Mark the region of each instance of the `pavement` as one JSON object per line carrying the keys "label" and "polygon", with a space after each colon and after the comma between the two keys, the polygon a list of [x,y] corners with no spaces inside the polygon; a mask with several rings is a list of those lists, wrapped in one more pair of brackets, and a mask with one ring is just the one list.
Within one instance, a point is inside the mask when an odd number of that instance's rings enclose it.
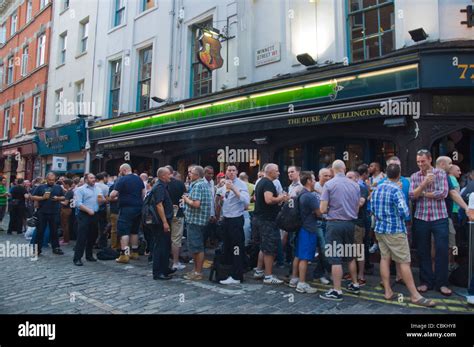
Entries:
{"label": "pavement", "polygon": [[[170,281],[153,281],[151,268],[145,256],[126,265],[110,261],[84,262],[84,266],[80,267],[73,265],[73,241],[67,246],[63,246],[64,256],[53,255],[50,248],[43,249],[43,255],[33,262],[29,257],[0,256],[0,314],[401,314],[474,314],[474,308],[467,306],[465,296],[455,294],[448,299],[435,292],[428,292],[425,296],[435,300],[439,305],[435,308],[421,308],[409,303],[406,287],[399,284],[394,285],[393,290],[400,295],[397,301],[386,301],[383,296],[383,291],[379,284],[378,269],[377,265],[373,276],[367,276],[368,284],[363,287],[359,296],[349,293],[344,293],[344,300],[340,302],[325,301],[319,298],[319,294],[330,287],[317,283],[309,282],[318,289],[318,294],[301,294],[286,285],[266,285],[261,281],[252,279],[252,272],[248,272],[243,283],[238,285],[224,286],[207,280],[209,270],[205,270],[205,279],[198,282],[186,280],[182,276],[192,269],[192,264],[188,264],[186,270],[177,272]],[[0,246],[24,244],[28,243],[22,235],[7,235],[5,231],[0,231]],[[274,273],[282,278],[288,270],[276,268]],[[462,288],[452,288],[457,292],[462,292]]]}

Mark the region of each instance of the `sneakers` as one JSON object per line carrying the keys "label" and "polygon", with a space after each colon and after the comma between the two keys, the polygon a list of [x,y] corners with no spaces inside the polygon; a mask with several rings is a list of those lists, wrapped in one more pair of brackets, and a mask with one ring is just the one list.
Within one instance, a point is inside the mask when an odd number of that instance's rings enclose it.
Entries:
{"label": "sneakers", "polygon": [[133,260],[137,260],[139,259],[139,255],[138,251],[134,252],[131,252],[129,258]]}
{"label": "sneakers", "polygon": [[289,285],[290,288],[297,288],[298,282],[299,282],[299,278],[291,278],[291,280],[290,280],[288,285]]}
{"label": "sneakers", "polygon": [[173,264],[172,269],[181,270],[185,269],[187,267],[183,264],[179,263],[175,264]]}
{"label": "sneakers", "polygon": [[328,285],[332,282],[330,280],[323,276],[319,278],[319,281],[321,284]]}
{"label": "sneakers", "polygon": [[259,270],[255,268],[254,270],[255,270],[253,277],[255,279],[262,279],[266,276],[265,275],[263,270]]}
{"label": "sneakers", "polygon": [[296,291],[300,293],[304,293],[313,294],[317,292],[317,289],[312,287],[307,283],[305,283],[299,282],[296,287]]}
{"label": "sneakers", "polygon": [[333,301],[342,301],[343,299],[342,293],[338,293],[336,290],[332,289],[324,293],[319,296],[321,299]]}
{"label": "sneakers", "polygon": [[116,258],[116,262],[119,263],[127,264],[129,262],[130,258],[128,255],[122,254],[118,257],[120,258]]}
{"label": "sneakers", "polygon": [[276,284],[274,285],[282,284],[283,282],[283,281],[272,275],[268,276],[265,276],[264,280],[263,281],[264,284],[272,284],[270,285]]}
{"label": "sneakers", "polygon": [[379,249],[379,247],[377,243],[374,243],[369,249],[369,253],[373,254],[377,252]]}
{"label": "sneakers", "polygon": [[221,284],[226,285],[236,284],[240,284],[241,282],[242,281],[238,280],[233,279],[230,275],[226,280],[222,280],[218,282]]}
{"label": "sneakers", "polygon": [[197,273],[193,271],[189,273],[188,273],[182,277],[184,277],[184,279],[196,281],[204,279],[203,278],[202,274]]}
{"label": "sneakers", "polygon": [[358,286],[356,286],[351,282],[346,288],[347,291],[357,295],[361,294],[360,293],[360,287]]}

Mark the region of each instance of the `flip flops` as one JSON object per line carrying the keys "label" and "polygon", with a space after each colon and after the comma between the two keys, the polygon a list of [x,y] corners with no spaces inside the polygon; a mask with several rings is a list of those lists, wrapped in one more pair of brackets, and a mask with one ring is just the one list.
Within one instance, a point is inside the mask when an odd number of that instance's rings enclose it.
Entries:
{"label": "flip flops", "polygon": [[411,303],[418,306],[426,307],[431,308],[436,306],[436,303],[433,301],[429,299],[422,297],[420,299],[415,302],[412,301]]}

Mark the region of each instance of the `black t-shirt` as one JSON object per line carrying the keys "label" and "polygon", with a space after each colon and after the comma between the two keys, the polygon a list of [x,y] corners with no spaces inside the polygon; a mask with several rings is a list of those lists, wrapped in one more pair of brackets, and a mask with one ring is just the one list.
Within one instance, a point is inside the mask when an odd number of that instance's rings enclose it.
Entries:
{"label": "black t-shirt", "polygon": [[66,208],[71,209],[71,204],[74,197],[74,193],[72,189],[69,189],[65,194],[65,200],[69,201],[68,205],[61,205],[62,208]]}
{"label": "black t-shirt", "polygon": [[366,220],[367,216],[367,202],[369,194],[368,189],[364,186],[359,184],[360,190],[360,196],[365,199],[364,205],[359,208],[358,217],[355,222],[356,224],[357,225],[361,227],[365,227]]}
{"label": "black t-shirt", "polygon": [[38,211],[42,213],[48,214],[52,214],[59,213],[60,205],[59,201],[51,200],[55,195],[60,197],[65,195],[64,194],[62,187],[56,184],[51,186],[44,184],[39,186],[34,190],[33,195],[36,196],[43,196],[47,190],[50,192],[50,198],[47,200],[43,200],[39,201],[39,206]]}
{"label": "black t-shirt", "polygon": [[450,218],[452,218],[453,210],[453,201],[449,195],[449,193],[451,190],[455,190],[455,189],[454,185],[453,185],[449,175],[447,173],[446,178],[447,176],[448,190],[448,194],[446,198],[445,197],[445,202],[447,210],[448,216]]}
{"label": "black t-shirt", "polygon": [[167,186],[162,182],[158,181],[153,187],[151,192],[154,196],[154,200],[156,204],[162,203],[163,205],[164,210],[166,218],[169,220],[173,218],[173,206]]}
{"label": "black t-shirt", "polygon": [[137,176],[133,174],[128,174],[128,175],[120,177],[115,184],[115,190],[119,192],[119,197],[118,201],[120,208],[129,207],[142,207],[143,201],[142,192],[145,188],[142,180]]}
{"label": "black t-shirt", "polygon": [[[172,177],[170,183],[168,183],[168,191],[173,205],[178,205],[179,207],[179,201],[182,197],[182,195],[186,192],[186,188],[183,182],[180,180],[173,178]],[[177,217],[184,217],[184,213],[182,208],[180,207],[177,213]]]}
{"label": "black t-shirt", "polygon": [[10,194],[11,192],[12,199],[19,200],[24,203],[25,199],[24,195],[27,194],[27,191],[25,187],[23,186],[13,186],[15,187],[12,187]]}
{"label": "black t-shirt", "polygon": [[265,177],[263,177],[258,183],[255,189],[255,206],[254,215],[263,220],[273,221],[276,219],[277,215],[280,210],[280,206],[277,204],[269,205],[265,203],[264,194],[267,191],[272,193],[274,197],[278,196],[275,186],[271,180]]}

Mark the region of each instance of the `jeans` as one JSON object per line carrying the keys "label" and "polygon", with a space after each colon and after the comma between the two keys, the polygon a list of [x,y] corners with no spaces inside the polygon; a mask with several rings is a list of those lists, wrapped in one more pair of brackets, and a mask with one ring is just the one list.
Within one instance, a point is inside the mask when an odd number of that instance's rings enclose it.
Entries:
{"label": "jeans", "polygon": [[74,256],[74,260],[81,260],[85,250],[86,258],[91,258],[93,255],[93,246],[95,242],[97,234],[98,221],[98,217],[97,213],[92,216],[80,210],[77,219],[78,226],[77,233],[77,241],[75,247]]}
{"label": "jeans", "polygon": [[243,229],[244,225],[244,216],[234,218],[224,218],[223,222],[224,238],[223,242],[224,246],[224,262],[227,264],[232,264],[232,270],[231,275],[233,279],[243,281],[243,255],[245,251],[244,244],[244,233]]}
{"label": "jeans", "polygon": [[[155,235],[154,239],[153,252],[153,276],[167,275],[169,268],[171,245],[171,232],[164,232],[162,223],[158,225],[146,226],[152,228]],[[171,225],[171,220],[169,220],[167,224]]]}
{"label": "jeans", "polygon": [[38,213],[39,224],[36,243],[37,243],[38,251],[40,252],[42,247],[43,241],[43,236],[47,225],[49,225],[51,242],[51,245],[53,249],[59,248],[59,241],[57,229],[57,222],[58,214],[44,214],[46,213]]}
{"label": "jeans", "polygon": [[[438,289],[443,286],[448,286],[448,219],[446,218],[428,222],[418,219],[414,219],[415,231],[414,235],[416,239],[417,249],[420,265],[420,282],[430,288],[434,288]],[[435,246],[435,271],[433,274],[431,255],[431,235],[433,235]]]}
{"label": "jeans", "polygon": [[327,222],[323,221],[318,229],[317,234],[317,243],[319,247],[318,257],[316,259],[316,266],[313,273],[313,277],[316,279],[323,277],[326,273],[331,273],[331,267],[329,264],[325,255],[326,235],[326,223]]}

